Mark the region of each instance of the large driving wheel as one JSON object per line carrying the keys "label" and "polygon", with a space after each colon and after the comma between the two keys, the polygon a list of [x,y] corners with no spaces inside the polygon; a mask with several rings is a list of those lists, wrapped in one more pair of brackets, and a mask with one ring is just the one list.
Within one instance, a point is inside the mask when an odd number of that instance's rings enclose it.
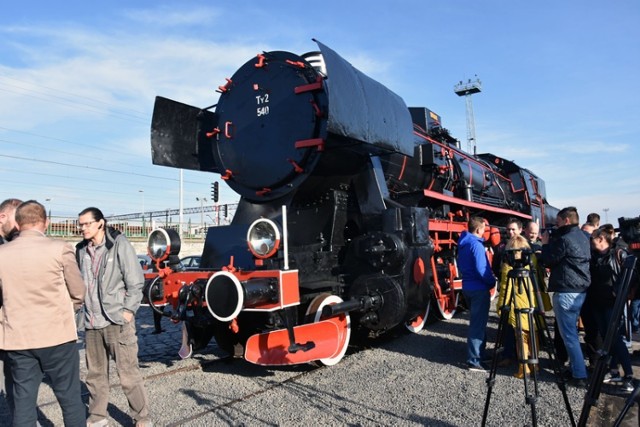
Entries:
{"label": "large driving wheel", "polygon": [[[326,366],[331,366],[337,364],[343,357],[348,347],[351,332],[350,323],[350,317],[348,313],[344,313],[324,320],[333,322],[338,328],[338,344],[336,352],[329,358],[319,360],[320,363]],[[306,317],[314,322],[320,322],[323,306],[337,304],[343,302],[342,298],[331,294],[321,294],[314,298],[307,309],[306,313]]]}

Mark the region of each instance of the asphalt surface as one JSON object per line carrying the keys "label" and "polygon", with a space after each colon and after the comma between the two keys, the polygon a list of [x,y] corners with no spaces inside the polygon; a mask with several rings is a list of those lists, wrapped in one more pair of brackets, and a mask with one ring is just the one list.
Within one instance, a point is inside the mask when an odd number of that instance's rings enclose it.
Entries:
{"label": "asphalt surface", "polygon": [[[213,344],[189,360],[180,360],[177,354],[180,345],[181,327],[163,318],[164,333],[155,335],[149,308],[141,308],[137,316],[140,362],[151,403],[152,416],[156,425],[216,426],[297,425],[355,426],[382,425],[476,426],[481,424],[488,391],[485,374],[465,370],[466,332],[469,314],[461,312],[452,321],[432,323],[418,335],[400,331],[371,342],[365,349],[350,350],[340,363],[332,367],[319,368],[309,365],[278,368],[256,366],[241,360],[230,360]],[[495,384],[492,389],[487,420],[487,426],[532,425],[532,406],[525,402],[524,380],[512,377],[516,367],[498,367]],[[569,426],[570,422],[567,407],[544,352],[538,384],[540,394],[535,404],[537,424],[541,426]],[[604,387],[598,405],[592,409],[588,426],[609,426],[620,412],[626,396],[617,394],[614,386]],[[110,426],[132,425],[127,402],[118,384],[117,373],[112,369],[111,383]],[[61,411],[46,381],[41,387],[38,400],[39,421],[42,426],[62,426]],[[569,387],[566,392],[576,423],[584,401],[585,390]],[[8,425],[6,403],[0,400],[0,425]],[[494,343],[497,317],[491,316],[489,342]],[[80,341],[78,345],[81,355],[81,381],[86,375],[82,345]],[[630,425],[637,425],[635,406],[629,413]],[[640,357],[634,356],[635,369],[640,365]],[[530,393],[533,384],[528,380]],[[85,388],[84,401],[88,400]]]}

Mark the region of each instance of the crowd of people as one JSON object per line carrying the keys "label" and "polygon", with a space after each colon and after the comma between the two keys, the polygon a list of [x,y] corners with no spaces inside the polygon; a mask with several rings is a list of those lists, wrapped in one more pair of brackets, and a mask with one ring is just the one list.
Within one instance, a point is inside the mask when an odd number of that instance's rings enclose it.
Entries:
{"label": "crowd of people", "polygon": [[[486,333],[492,289],[498,285],[497,311],[508,311],[508,321],[502,323],[503,330],[499,366],[519,365],[515,376],[522,378],[535,366],[528,364],[532,341],[537,339],[536,326],[526,314],[529,308],[543,314],[552,310],[555,318],[554,339],[556,357],[563,365],[568,364],[563,374],[569,384],[578,387],[587,387],[588,369],[585,359],[589,359],[589,368],[593,367],[612,319],[614,304],[618,295],[619,278],[625,258],[629,255],[625,242],[619,237],[611,224],[599,225],[600,215],[591,213],[582,227],[576,207],[567,207],[558,212],[554,228],[546,229],[541,235],[539,224],[530,220],[525,226],[515,217],[506,222],[506,239],[491,249],[485,243],[487,221],[479,217],[469,218],[468,231],[463,232],[458,242],[458,266],[462,279],[462,291],[470,311],[470,317],[467,341],[467,362],[469,370],[487,372],[486,363],[492,360],[486,353]],[[603,382],[617,385],[622,392],[631,392],[634,388],[631,358],[625,339],[625,322],[620,322],[620,327],[613,340],[609,371]],[[639,278],[633,275],[630,295],[623,296],[632,300],[633,328],[640,328],[639,309],[640,301],[634,299]],[[516,275],[521,284],[517,290],[513,288],[516,267],[527,271]],[[582,328],[584,332],[584,351],[579,332]],[[519,262],[526,254],[527,262]]]}
{"label": "crowd of people", "polygon": [[[48,220],[44,206],[34,200],[7,199],[0,204],[0,375],[0,394],[5,396],[16,427],[37,425],[37,399],[39,386],[46,376],[61,407],[65,425],[99,427],[108,425],[109,383],[109,360],[113,360],[137,427],[152,426],[148,398],[138,363],[138,347],[134,317],[140,305],[144,279],[134,248],[124,235],[108,225],[100,209],[91,206],[78,213],[78,227],[83,239],[77,246],[45,236]],[[598,214],[590,214],[581,227],[576,207],[567,207],[558,212],[553,233],[547,229],[541,235],[538,222],[510,218],[506,224],[506,239],[491,249],[486,246],[487,220],[472,216],[458,242],[458,268],[462,278],[462,292],[470,312],[467,347],[468,370],[487,372],[486,333],[494,287],[498,286],[497,308],[499,312],[509,305],[500,365],[518,364],[517,377],[522,377],[538,366],[527,363],[538,332],[525,310],[536,307],[542,313],[554,310],[556,355],[562,363],[568,362],[567,381],[574,386],[586,387],[588,372],[585,358],[596,354],[611,321],[621,267],[629,252],[610,224],[600,225]],[[618,384],[626,393],[633,390],[631,358],[623,338],[624,330],[622,325],[612,345],[610,370],[604,382]],[[86,386],[89,392],[88,408],[82,400],[78,350],[78,330],[85,330]],[[526,269],[517,290],[513,286],[514,270]],[[578,324],[584,328],[585,352],[580,344]],[[640,328],[640,320],[635,315],[633,325]],[[38,316],[32,316],[33,307],[38,307]]]}
{"label": "crowd of people", "polygon": [[[4,377],[0,385],[7,401],[14,427],[37,425],[37,399],[39,387],[46,375],[61,408],[65,426],[82,426],[99,427],[108,425],[109,381],[109,359],[115,361],[122,389],[128,401],[136,427],[153,426],[149,412],[149,402],[138,363],[138,348],[134,317],[140,305],[144,279],[134,248],[124,235],[108,225],[101,211],[92,206],[79,213],[78,225],[84,239],[74,248],[71,244],[45,236],[48,220],[44,206],[34,200],[7,199],[0,205],[0,359],[3,364],[0,370]],[[89,392],[88,410],[82,399],[77,331],[85,330],[85,354],[87,370],[85,384]],[[37,306],[38,316],[33,316],[33,308]]]}

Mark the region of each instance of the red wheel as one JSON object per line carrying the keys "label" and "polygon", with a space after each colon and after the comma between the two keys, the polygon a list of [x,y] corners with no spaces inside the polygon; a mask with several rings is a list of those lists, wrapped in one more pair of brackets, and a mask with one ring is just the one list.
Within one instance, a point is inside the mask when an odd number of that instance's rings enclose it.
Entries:
{"label": "red wheel", "polygon": [[[410,331],[414,333],[418,333],[424,328],[430,312],[430,301],[427,301],[425,310],[421,314],[405,323],[405,327]],[[424,286],[428,285],[425,281],[426,269],[425,263],[421,257],[417,257],[414,261],[413,268],[413,280],[416,284]]]}
{"label": "red wheel", "polygon": [[[351,332],[350,327],[350,317],[347,312],[336,316],[322,320],[334,322],[339,329],[338,347],[335,353],[329,358],[319,360],[320,363],[326,366],[331,366],[337,364],[343,357],[348,347]],[[322,308],[327,305],[337,304],[344,301],[339,296],[328,294],[321,294],[314,298],[307,309],[306,314],[307,318],[312,318],[314,323],[321,320]]]}
{"label": "red wheel", "polygon": [[440,294],[434,290],[434,294],[432,300],[433,304],[436,309],[436,313],[444,320],[448,320],[452,318],[456,312],[458,304],[459,294],[458,292],[452,291],[445,293]]}

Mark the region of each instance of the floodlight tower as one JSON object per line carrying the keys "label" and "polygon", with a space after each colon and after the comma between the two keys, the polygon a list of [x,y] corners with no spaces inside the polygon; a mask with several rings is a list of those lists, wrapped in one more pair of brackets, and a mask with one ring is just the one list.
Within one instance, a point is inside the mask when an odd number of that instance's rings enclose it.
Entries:
{"label": "floodlight tower", "polygon": [[466,115],[467,137],[467,151],[470,153],[476,154],[476,146],[475,123],[471,95],[481,92],[481,81],[476,77],[475,82],[468,78],[468,82],[464,83],[461,81],[454,86],[454,92],[459,96],[464,96],[466,103]]}

